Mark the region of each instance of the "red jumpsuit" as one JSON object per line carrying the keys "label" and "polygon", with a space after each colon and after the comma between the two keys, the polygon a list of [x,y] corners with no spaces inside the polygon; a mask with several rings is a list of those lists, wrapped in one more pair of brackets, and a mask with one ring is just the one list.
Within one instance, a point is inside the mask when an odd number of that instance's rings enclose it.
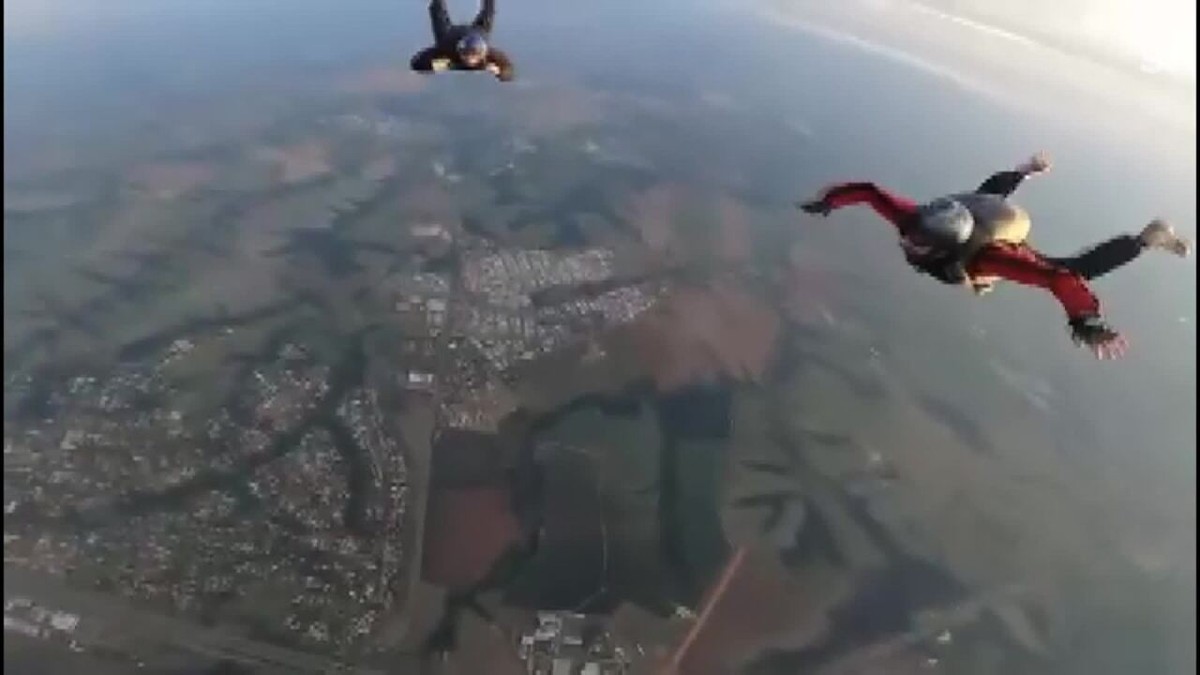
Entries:
{"label": "red jumpsuit", "polygon": [[[1048,290],[1057,298],[1071,321],[1098,316],[1100,309],[1099,301],[1086,282],[1125,264],[1138,256],[1144,247],[1138,237],[1122,235],[1104,242],[1075,257],[1057,258],[1046,256],[1026,244],[989,243],[965,262],[965,272],[972,277],[992,276]],[[828,188],[821,198],[802,206],[806,211],[825,214],[834,209],[857,204],[869,205],[881,216],[893,224],[903,238],[919,236],[918,207],[914,201],[893,194],[871,182],[842,183]],[[995,174],[981,185],[977,192],[1008,196],[1026,176],[1014,170]],[[906,257],[913,266],[948,283],[956,283],[943,277],[937,264],[946,262],[944,256],[923,257],[906,251]]]}

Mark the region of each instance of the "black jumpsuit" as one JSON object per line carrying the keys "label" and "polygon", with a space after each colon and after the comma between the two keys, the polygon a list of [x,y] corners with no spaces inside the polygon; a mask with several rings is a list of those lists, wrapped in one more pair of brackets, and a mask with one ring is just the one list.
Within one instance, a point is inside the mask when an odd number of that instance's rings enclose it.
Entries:
{"label": "black jumpsuit", "polygon": [[477,66],[469,66],[461,60],[457,50],[457,45],[461,39],[471,33],[476,33],[485,38],[489,38],[493,25],[495,10],[495,0],[483,0],[481,9],[470,25],[457,25],[452,23],[446,7],[445,0],[431,0],[429,8],[434,44],[413,56],[410,67],[416,72],[433,72],[435,60],[446,60],[452,70],[485,70],[489,66],[495,66],[498,71],[497,76],[501,81],[511,81],[514,76],[513,64],[506,54],[500,50],[489,47],[485,60]]}

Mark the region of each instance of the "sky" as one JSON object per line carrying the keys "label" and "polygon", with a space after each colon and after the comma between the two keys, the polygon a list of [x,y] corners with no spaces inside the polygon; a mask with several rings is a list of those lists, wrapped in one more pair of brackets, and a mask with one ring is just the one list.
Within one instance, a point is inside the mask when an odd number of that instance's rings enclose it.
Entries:
{"label": "sky", "polygon": [[1084,15],[1081,29],[1104,40],[1110,41],[1120,49],[1126,49],[1142,58],[1145,63],[1191,76],[1195,81],[1197,40],[1196,33],[1196,3],[1189,0],[1100,0],[1095,10]]}
{"label": "sky", "polygon": [[[994,17],[1013,26],[1045,31],[1093,43],[1120,54],[1140,60],[1148,69],[1163,70],[1182,75],[1194,82],[1196,71],[1196,3],[1188,0],[1056,0],[1050,3],[1039,0],[923,0],[927,4],[944,11],[980,17]],[[6,39],[29,39],[74,33],[165,12],[173,14],[208,11],[214,5],[208,0],[7,0],[4,4],[4,35]],[[243,4],[269,6],[279,0],[254,0]],[[896,0],[876,0],[885,4]]]}
{"label": "sky", "polygon": [[[793,181],[797,197],[835,177],[870,177],[912,194],[930,196],[969,184],[1035,150],[1048,149],[1058,162],[1052,174],[1022,189],[1021,202],[1038,215],[1038,244],[1065,254],[1094,239],[1143,222],[1159,209],[1195,235],[1194,103],[1190,138],[1166,134],[1158,117],[1144,123],[1146,99],[1132,96],[1129,111],[1111,102],[1093,106],[1081,91],[1092,71],[1068,71],[1039,50],[996,46],[1010,69],[986,69],[964,53],[986,41],[974,32],[921,23],[921,50],[908,50],[894,14],[880,19],[879,39],[833,40],[837,32],[821,32],[822,42],[791,34],[739,33],[736,25],[713,26],[713,35],[687,33],[720,56],[703,68],[653,61],[671,41],[659,35],[643,48],[644,31],[627,31],[614,55],[605,31],[547,31],[566,11],[533,14],[555,0],[499,0],[522,10],[503,13],[505,36],[536,38],[545,54],[561,48],[574,57],[600,43],[592,63],[627,86],[645,71],[655,84],[669,76],[711,87],[731,101],[788,119],[804,130],[809,155],[797,157]],[[932,325],[966,342],[978,328],[994,345],[986,356],[1007,361],[1052,384],[1068,405],[1107,436],[1114,466],[1147,468],[1148,479],[1123,478],[1123,485],[1153,485],[1171,473],[1186,485],[1194,514],[1195,265],[1156,257],[1099,284],[1115,324],[1131,331],[1135,349],[1124,363],[1096,364],[1069,345],[1056,306],[1039,294],[1004,288],[985,301],[953,295],[904,269],[891,240],[867,216],[850,214],[825,225],[862,226],[862,257],[885,288],[937,301],[937,322],[913,319],[914,329],[891,341],[893,349],[912,362]],[[1086,39],[1161,66],[1195,73],[1195,7],[1182,0],[922,0],[935,10],[989,24],[986,12],[1009,32],[1031,27]],[[104,28],[135,24],[154,27],[160,18],[220,14],[214,8],[235,8],[247,14],[286,14],[338,12],[333,22],[347,23],[345,13],[363,11],[310,0],[9,0],[4,2],[5,36],[29,39],[103,32]],[[424,31],[423,0],[378,0],[398,23],[380,31]],[[260,22],[246,21],[254,50],[286,52],[273,43],[264,49]],[[531,79],[562,62],[527,59]],[[1115,118],[1126,131],[1098,133],[1101,118]],[[224,49],[199,30],[209,61]],[[415,46],[398,39],[395,57],[401,64]],[[1027,101],[1060,114],[1036,116],[1024,110]],[[963,397],[969,383],[956,383],[943,395]],[[536,49],[513,39],[514,52],[532,55]],[[614,4],[575,2],[596,13]],[[474,0],[450,0],[457,16]],[[1153,140],[1164,137],[1175,147],[1169,154]],[[907,0],[872,0],[877,5],[915,4]],[[776,67],[782,53],[797,67]],[[288,32],[288,25],[271,24],[274,32]],[[166,68],[188,63],[179,55]],[[412,12],[393,12],[404,2]],[[227,43],[232,30],[220,25]]]}
{"label": "sky", "polygon": [[1003,2],[988,0],[925,0],[927,4],[951,13],[961,12],[982,17],[993,17],[1015,27],[1046,31],[1067,38],[1080,39],[1123,56],[1139,60],[1149,69],[1159,69],[1175,73],[1195,82],[1196,68],[1196,3],[1189,0],[1056,0],[1050,3],[1039,0],[1007,0]]}

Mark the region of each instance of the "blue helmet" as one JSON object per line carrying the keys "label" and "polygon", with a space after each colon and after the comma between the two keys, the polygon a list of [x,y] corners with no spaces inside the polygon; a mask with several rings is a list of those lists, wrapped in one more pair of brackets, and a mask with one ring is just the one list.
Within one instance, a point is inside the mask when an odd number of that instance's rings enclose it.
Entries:
{"label": "blue helmet", "polygon": [[488,49],[487,43],[483,36],[477,32],[471,32],[460,39],[456,47],[459,56],[466,62],[481,61],[486,57]]}
{"label": "blue helmet", "polygon": [[949,197],[942,197],[921,206],[919,210],[920,222],[920,231],[934,241],[946,245],[955,246],[965,244],[971,236],[975,225],[971,212],[961,202]]}

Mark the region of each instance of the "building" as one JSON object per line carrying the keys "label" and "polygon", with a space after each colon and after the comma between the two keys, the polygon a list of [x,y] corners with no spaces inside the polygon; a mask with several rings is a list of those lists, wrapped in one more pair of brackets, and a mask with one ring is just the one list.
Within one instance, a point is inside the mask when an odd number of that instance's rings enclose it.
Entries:
{"label": "building", "polygon": [[73,632],[79,622],[79,616],[65,612],[58,611],[51,614],[49,618],[49,623],[51,627],[57,630],[65,632]]}
{"label": "building", "polygon": [[427,391],[433,388],[435,379],[432,373],[417,371],[409,371],[405,381],[406,387],[411,390]]}
{"label": "building", "polygon": [[424,223],[414,225],[409,229],[413,237],[419,239],[429,239],[447,241],[451,240],[452,236],[449,232],[443,225],[435,223]]}
{"label": "building", "polygon": [[526,671],[532,675],[621,675],[627,672],[629,664],[604,627],[604,618],[565,611],[538,611],[537,624],[532,631],[521,637],[518,650],[519,657],[526,663]]}

